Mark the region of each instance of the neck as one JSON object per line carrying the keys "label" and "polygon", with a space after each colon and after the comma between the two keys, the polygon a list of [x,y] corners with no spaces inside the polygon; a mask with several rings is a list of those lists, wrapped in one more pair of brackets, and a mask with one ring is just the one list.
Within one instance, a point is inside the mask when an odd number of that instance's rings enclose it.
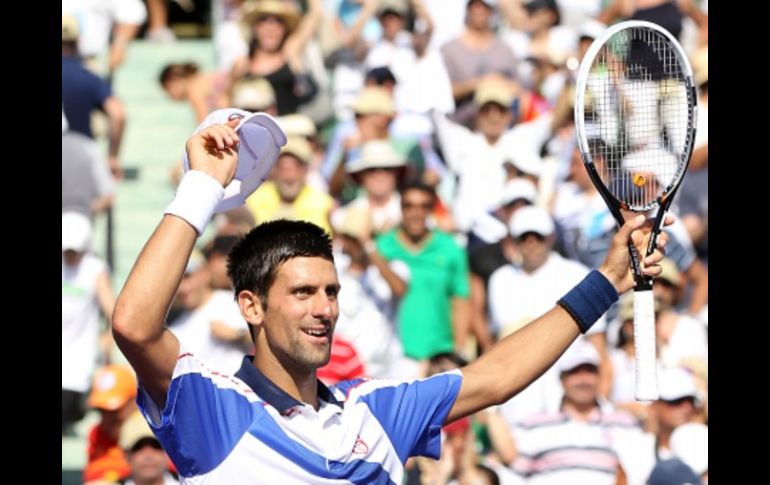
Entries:
{"label": "neck", "polygon": [[137,485],[163,485],[165,482],[164,478],[165,478],[162,474],[161,476],[153,478],[143,480],[141,479],[134,479],[134,484]]}
{"label": "neck", "polygon": [[598,407],[595,401],[587,403],[577,403],[565,401],[562,407],[562,411],[569,415],[573,419],[577,421],[586,422],[592,417],[597,410]]}
{"label": "neck", "polygon": [[663,426],[658,433],[658,449],[670,449],[670,438],[673,430],[669,429]]}
{"label": "neck", "polygon": [[373,207],[380,208],[386,206],[390,199],[391,195],[389,194],[372,194],[371,192],[367,192],[367,196],[370,206]]}
{"label": "neck", "polygon": [[484,136],[486,140],[489,145],[495,145],[500,138],[502,134],[501,132],[500,134],[496,134],[490,135],[485,134]]}
{"label": "neck", "polygon": [[317,410],[319,407],[319,403],[317,393],[317,381],[315,368],[310,370],[289,365],[279,362],[278,358],[269,351],[261,351],[257,349],[253,362],[255,367],[282,390],[299,401],[311,405]]}
{"label": "neck", "polygon": [[414,235],[407,233],[402,227],[399,231],[400,238],[404,242],[410,247],[414,249],[420,249],[427,241],[431,231],[427,231],[419,235]]}

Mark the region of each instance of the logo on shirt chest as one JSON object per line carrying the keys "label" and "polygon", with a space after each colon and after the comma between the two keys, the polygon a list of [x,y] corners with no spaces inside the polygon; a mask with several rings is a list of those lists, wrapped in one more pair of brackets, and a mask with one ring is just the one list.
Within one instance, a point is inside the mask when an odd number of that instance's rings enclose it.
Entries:
{"label": "logo on shirt chest", "polygon": [[352,449],[352,454],[358,454],[365,455],[369,453],[369,447],[359,436],[356,441]]}

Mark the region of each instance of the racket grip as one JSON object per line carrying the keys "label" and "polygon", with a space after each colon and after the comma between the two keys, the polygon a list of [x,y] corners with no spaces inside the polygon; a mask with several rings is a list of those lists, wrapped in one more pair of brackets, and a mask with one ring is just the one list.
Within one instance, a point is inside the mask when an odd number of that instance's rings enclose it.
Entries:
{"label": "racket grip", "polygon": [[652,290],[634,291],[634,330],[635,352],[635,396],[638,401],[650,401],[658,399],[656,351],[656,344],[654,298]]}

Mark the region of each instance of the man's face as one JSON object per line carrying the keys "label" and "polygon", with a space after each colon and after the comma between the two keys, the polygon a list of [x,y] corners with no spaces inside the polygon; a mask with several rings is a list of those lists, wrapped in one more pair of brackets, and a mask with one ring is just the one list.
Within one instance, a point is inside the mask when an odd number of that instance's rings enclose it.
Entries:
{"label": "man's face", "polygon": [[153,480],[158,480],[163,476],[167,466],[167,456],[158,442],[154,440],[146,440],[146,442],[139,448],[129,453],[128,458],[134,480],[139,483],[147,483]]}
{"label": "man's face", "polygon": [[183,308],[187,310],[192,310],[198,308],[205,302],[205,298],[211,282],[211,275],[207,268],[202,267],[190,273],[185,273],[180,283],[175,299],[177,303]]}
{"label": "man's face", "polygon": [[479,0],[478,1],[474,1],[467,5],[467,24],[471,27],[477,29],[485,29],[489,28],[489,21],[492,14],[492,9],[486,5],[483,1]]}
{"label": "man's face", "polygon": [[434,201],[431,194],[420,190],[408,190],[403,193],[401,200],[402,214],[402,229],[410,237],[420,239],[429,231],[427,224],[427,219],[434,207]]}
{"label": "man's face", "polygon": [[279,16],[266,14],[259,17],[254,25],[254,32],[258,41],[260,48],[266,51],[271,52],[277,51],[281,46],[287,34],[288,30],[282,19]]}
{"label": "man's face", "polygon": [[666,401],[662,400],[656,401],[656,409],[659,421],[661,427],[670,429],[674,429],[679,426],[690,421],[695,411],[694,397],[684,397],[671,401]]}
{"label": "man's face", "polygon": [[524,270],[529,272],[534,271],[541,267],[547,260],[553,244],[553,238],[549,236],[548,237],[535,232],[530,231],[523,234],[516,239],[519,248],[522,256],[522,266]]}
{"label": "man's face", "polygon": [[278,159],[273,169],[273,177],[278,191],[282,200],[289,202],[293,202],[304,187],[307,173],[307,165],[301,161],[296,156],[289,154],[282,154]]}
{"label": "man's face", "polygon": [[565,400],[574,404],[583,406],[596,402],[598,391],[599,376],[597,366],[590,364],[583,364],[567,372],[562,373],[561,378],[564,389]]}
{"label": "man's face", "polygon": [[512,115],[510,109],[494,102],[490,102],[484,104],[479,110],[477,121],[478,130],[487,137],[498,138],[506,131],[512,120]]}
{"label": "man's face", "polygon": [[393,40],[400,31],[404,29],[405,22],[402,16],[393,12],[387,12],[379,17],[383,30],[383,37],[389,40]]}
{"label": "man's face", "polygon": [[263,327],[270,351],[284,367],[299,370],[317,369],[329,362],[333,331],[340,312],[337,297],[340,287],[335,267],[331,261],[318,257],[297,257],[288,260],[279,266],[274,282],[269,289]]}
{"label": "man's face", "polygon": [[360,178],[360,183],[367,193],[374,197],[388,197],[395,192],[397,184],[397,169],[389,168],[372,168],[361,171]]}

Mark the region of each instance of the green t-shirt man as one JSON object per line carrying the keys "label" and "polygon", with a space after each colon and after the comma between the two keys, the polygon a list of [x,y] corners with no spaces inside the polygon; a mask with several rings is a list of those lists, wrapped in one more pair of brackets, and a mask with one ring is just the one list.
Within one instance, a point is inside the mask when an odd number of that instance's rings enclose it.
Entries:
{"label": "green t-shirt man", "polygon": [[410,270],[409,287],[400,304],[397,317],[400,337],[406,355],[411,358],[421,360],[442,352],[450,352],[454,350],[451,304],[454,298],[469,298],[469,274],[466,255],[464,251],[449,234],[436,230],[432,231],[427,242],[416,252],[406,249],[397,237],[398,229],[394,229],[377,238],[378,251],[387,260],[400,260],[407,264]]}

